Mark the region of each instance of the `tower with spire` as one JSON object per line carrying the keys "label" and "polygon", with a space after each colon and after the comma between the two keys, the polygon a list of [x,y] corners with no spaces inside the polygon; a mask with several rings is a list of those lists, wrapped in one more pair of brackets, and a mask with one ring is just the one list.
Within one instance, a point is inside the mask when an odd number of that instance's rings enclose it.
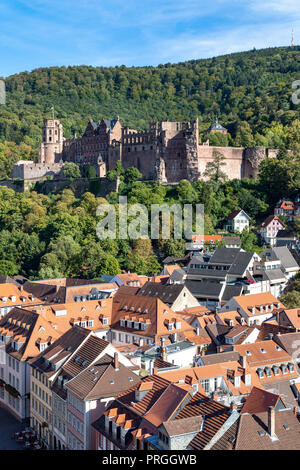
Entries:
{"label": "tower with spire", "polygon": [[226,128],[224,127],[219,123],[217,115],[216,114],[213,124],[207,129],[206,134],[209,134],[213,132],[218,132],[223,134],[227,134],[228,132]]}

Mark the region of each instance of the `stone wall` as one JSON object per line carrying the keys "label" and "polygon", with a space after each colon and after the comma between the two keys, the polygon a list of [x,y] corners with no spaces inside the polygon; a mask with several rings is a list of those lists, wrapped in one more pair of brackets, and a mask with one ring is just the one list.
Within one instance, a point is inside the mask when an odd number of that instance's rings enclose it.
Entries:
{"label": "stone wall", "polygon": [[111,192],[116,191],[116,181],[111,182],[104,178],[98,178],[90,180],[81,178],[70,181],[69,179],[49,180],[37,182],[34,187],[34,190],[40,193],[46,194],[53,193],[57,193],[65,189],[71,189],[74,193],[76,197],[79,197],[86,192],[92,192],[95,196],[100,197],[104,197]]}
{"label": "stone wall", "polygon": [[60,174],[64,164],[58,163],[49,164],[45,163],[35,163],[30,161],[26,162],[21,161],[14,165],[12,174],[12,178],[20,178],[26,180],[37,180],[49,176],[56,176]]}
{"label": "stone wall", "polygon": [[241,179],[243,176],[243,158],[244,148],[238,147],[217,147],[205,145],[199,145],[198,148],[199,170],[202,179],[206,168],[207,163],[214,161],[214,151],[220,152],[226,159],[226,166],[222,167],[222,171],[226,173],[229,179],[235,179],[233,178]]}

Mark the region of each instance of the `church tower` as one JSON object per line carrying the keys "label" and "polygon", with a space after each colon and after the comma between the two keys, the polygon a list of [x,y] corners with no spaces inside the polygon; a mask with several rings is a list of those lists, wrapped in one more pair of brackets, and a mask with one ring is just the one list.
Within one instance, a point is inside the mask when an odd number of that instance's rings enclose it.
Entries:
{"label": "church tower", "polygon": [[43,141],[40,145],[39,150],[39,163],[46,163],[51,164],[57,162],[61,159],[61,155],[63,150],[63,140],[64,142],[63,133],[63,127],[59,120],[53,119],[47,119],[44,121],[43,132]]}

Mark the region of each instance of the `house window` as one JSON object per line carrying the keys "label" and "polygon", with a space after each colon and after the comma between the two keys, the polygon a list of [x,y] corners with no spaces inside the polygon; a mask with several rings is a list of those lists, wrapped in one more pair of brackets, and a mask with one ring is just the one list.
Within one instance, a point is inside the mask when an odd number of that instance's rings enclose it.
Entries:
{"label": "house window", "polygon": [[205,380],[201,380],[201,382],[200,382],[205,392],[208,393],[209,391],[209,379],[203,379]]}

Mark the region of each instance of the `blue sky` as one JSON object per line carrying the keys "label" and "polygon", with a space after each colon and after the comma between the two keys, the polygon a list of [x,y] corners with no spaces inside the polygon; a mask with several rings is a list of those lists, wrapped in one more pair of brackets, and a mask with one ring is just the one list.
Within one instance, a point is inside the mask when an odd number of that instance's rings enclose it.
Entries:
{"label": "blue sky", "polygon": [[289,45],[291,38],[291,28],[295,29],[295,43],[300,44],[300,0],[125,0],[0,0],[0,34],[1,56],[0,76],[5,77],[12,74],[45,66],[80,65],[111,66],[123,64],[129,66],[152,65],[209,57],[243,50],[284,45]]}

